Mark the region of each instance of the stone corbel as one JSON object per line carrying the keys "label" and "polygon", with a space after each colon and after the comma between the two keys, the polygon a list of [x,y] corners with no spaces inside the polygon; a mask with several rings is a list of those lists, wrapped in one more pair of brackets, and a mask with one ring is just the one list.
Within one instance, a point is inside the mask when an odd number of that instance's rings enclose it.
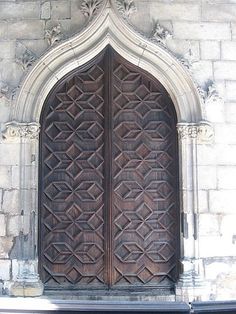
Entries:
{"label": "stone corbel", "polygon": [[179,123],[177,126],[178,133],[181,140],[188,139],[196,139],[198,144],[211,144],[213,141],[214,135],[214,131],[212,126],[209,122],[205,121],[202,121],[198,123]]}
{"label": "stone corbel", "polygon": [[30,139],[38,139],[39,135],[40,127],[39,123],[35,122],[26,123],[14,121],[12,121],[5,124],[5,129],[2,133],[4,139],[17,139],[21,138]]}

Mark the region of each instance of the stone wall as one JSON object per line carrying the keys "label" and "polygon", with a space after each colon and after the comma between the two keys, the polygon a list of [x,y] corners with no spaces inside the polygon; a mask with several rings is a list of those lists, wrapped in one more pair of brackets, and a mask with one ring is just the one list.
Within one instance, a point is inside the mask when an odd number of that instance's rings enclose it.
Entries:
{"label": "stone wall", "polygon": [[[205,120],[213,124],[215,135],[212,144],[199,145],[197,153],[198,191],[199,201],[196,205],[199,212],[199,226],[198,241],[203,278],[210,286],[210,297],[217,300],[235,298],[236,274],[236,207],[235,203],[236,187],[236,24],[236,2],[231,0],[133,0],[125,10],[119,10],[124,17],[138,31],[167,49],[185,65],[198,86],[204,99]],[[17,97],[17,93],[26,75],[38,59],[51,47],[79,32],[91,16],[84,6],[85,0],[66,0],[44,1],[12,0],[6,1],[0,0],[0,115],[1,131],[5,131],[5,123],[11,120],[11,107]],[[22,146],[19,140],[7,141],[2,134],[0,141],[0,285],[2,284],[2,293],[7,293],[8,282],[16,279],[19,265],[17,259],[21,250],[18,238],[23,237],[26,243],[29,230],[29,219],[22,218],[22,208],[30,208],[36,178],[29,177],[28,185],[24,187],[24,198],[18,196],[22,176],[29,174],[35,161],[34,154],[23,154],[29,159],[24,161],[26,166],[23,172],[20,167],[22,155]],[[116,2],[117,8],[122,8],[122,0]]]}

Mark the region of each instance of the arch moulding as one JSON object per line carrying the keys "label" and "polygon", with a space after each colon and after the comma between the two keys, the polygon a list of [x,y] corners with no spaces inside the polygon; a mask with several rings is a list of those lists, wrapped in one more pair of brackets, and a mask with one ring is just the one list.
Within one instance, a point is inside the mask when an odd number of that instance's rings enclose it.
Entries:
{"label": "arch moulding", "polygon": [[[24,214],[24,224],[30,223],[30,231],[28,242],[22,245],[28,248],[18,253],[18,273],[16,281],[11,284],[10,293],[17,296],[25,296],[42,295],[43,287],[39,279],[38,271],[37,244],[37,225],[38,205],[37,200],[38,183],[37,179],[38,167],[38,139],[40,115],[45,100],[51,89],[63,76],[92,59],[109,44],[125,59],[150,73],[165,87],[173,102],[177,113],[179,138],[180,172],[180,199],[182,220],[181,241],[181,255],[182,273],[176,287],[176,297],[183,300],[190,300],[199,295],[199,286],[196,291],[196,278],[201,276],[201,270],[198,253],[197,227],[198,205],[196,155],[197,141],[212,138],[211,126],[204,121],[201,99],[197,89],[189,73],[180,62],[165,49],[150,41],[139,34],[120,16],[113,2],[107,1],[99,14],[78,34],[64,42],[54,47],[38,60],[27,75],[22,83],[11,112],[11,122],[7,123],[4,135],[5,140],[18,141],[22,146],[20,153],[20,203],[21,209]],[[26,201],[25,192],[28,188],[28,181],[30,177],[35,184],[31,187],[31,199]],[[31,158],[31,168],[24,163]]]}

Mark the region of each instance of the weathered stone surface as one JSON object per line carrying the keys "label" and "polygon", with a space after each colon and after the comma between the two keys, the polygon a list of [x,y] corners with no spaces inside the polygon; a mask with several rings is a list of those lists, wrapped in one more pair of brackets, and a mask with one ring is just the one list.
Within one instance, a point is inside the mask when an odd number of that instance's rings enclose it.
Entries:
{"label": "weathered stone surface", "polygon": [[8,215],[7,218],[7,225],[6,227],[7,231],[7,235],[10,236],[15,236],[19,235],[20,230],[21,226],[21,217],[19,215],[15,216]]}
{"label": "weathered stone surface", "polygon": [[56,1],[51,1],[51,15],[52,19],[69,19],[71,16],[71,6],[70,1],[66,0],[58,0]]}
{"label": "weathered stone surface", "polygon": [[174,32],[175,37],[180,39],[184,39],[211,40],[224,40],[231,39],[231,34],[230,25],[227,23],[198,23],[178,22],[173,22]]}
{"label": "weathered stone surface", "polygon": [[4,237],[6,234],[6,218],[4,214],[0,214],[0,237]]}
{"label": "weathered stone surface", "polygon": [[10,188],[11,186],[11,167],[9,166],[0,166],[0,188]]}
{"label": "weathered stone surface", "polygon": [[13,59],[15,56],[15,42],[13,41],[0,41],[0,58],[11,59]]}
{"label": "weathered stone surface", "polygon": [[209,197],[210,211],[216,213],[223,213],[227,214],[227,213],[231,214],[235,213],[235,200],[236,190],[210,190],[209,193]]}
{"label": "weathered stone surface", "polygon": [[[183,20],[196,21],[200,20],[200,5],[198,4],[183,3],[179,4],[173,3],[158,3],[158,6],[155,2],[151,2],[150,4],[150,8],[151,18],[153,18],[161,20]],[[143,0],[143,7],[147,7],[147,2]]]}
{"label": "weathered stone surface", "polygon": [[10,273],[11,261],[6,259],[5,260],[1,259],[0,260],[0,280],[10,280]]}
{"label": "weathered stone surface", "polygon": [[40,282],[31,282],[33,283],[27,282],[16,282],[11,286],[10,290],[10,294],[11,296],[20,297],[34,297],[41,296],[43,293],[43,284]]}
{"label": "weathered stone surface", "polygon": [[31,1],[30,2],[24,3],[6,3],[8,2],[2,3],[0,1],[0,19],[12,19],[16,18],[31,19],[35,19],[39,18],[40,9],[39,4],[39,2]]}
{"label": "weathered stone surface", "polygon": [[7,35],[7,23],[5,22],[0,22],[0,39],[6,39]]}
{"label": "weathered stone surface", "polygon": [[194,75],[196,80],[200,86],[204,85],[205,82],[209,80],[212,80],[213,78],[212,62],[210,61],[201,61],[193,63],[192,68],[193,72],[194,70]]}
{"label": "weathered stone surface", "polygon": [[40,39],[44,38],[44,21],[36,20],[25,20],[21,21],[16,21],[9,23],[8,28],[8,38],[11,39]]}
{"label": "weathered stone surface", "polygon": [[167,45],[170,50],[174,53],[181,56],[186,56],[187,59],[188,55],[190,58],[190,52],[192,57],[195,60],[199,60],[200,58],[200,52],[199,45],[199,41],[190,41],[174,39],[174,38],[170,40],[169,40]]}
{"label": "weathered stone surface", "polygon": [[5,259],[3,258],[7,258],[9,257],[9,253],[13,245],[13,238],[11,237],[0,237],[0,260],[1,258]]}
{"label": "weathered stone surface", "polygon": [[218,41],[201,41],[200,47],[201,49],[201,57],[202,59],[211,60],[219,60],[220,58],[220,42]]}
{"label": "weathered stone surface", "polygon": [[221,215],[212,214],[206,213],[199,215],[199,228],[200,236],[219,236],[220,234],[220,229]]}
{"label": "weathered stone surface", "polygon": [[13,214],[11,215],[15,215],[19,214],[20,208],[19,190],[5,190],[3,193],[3,201],[2,208],[3,212]]}
{"label": "weathered stone surface", "polygon": [[208,191],[203,190],[199,190],[201,191],[198,191],[198,209],[200,213],[203,213],[208,212],[209,208],[208,210]]}
{"label": "weathered stone surface", "polygon": [[212,3],[210,4],[203,4],[202,9],[202,16],[203,20],[210,21],[232,21],[235,19],[236,13],[236,4],[231,4],[227,3],[217,4]]}

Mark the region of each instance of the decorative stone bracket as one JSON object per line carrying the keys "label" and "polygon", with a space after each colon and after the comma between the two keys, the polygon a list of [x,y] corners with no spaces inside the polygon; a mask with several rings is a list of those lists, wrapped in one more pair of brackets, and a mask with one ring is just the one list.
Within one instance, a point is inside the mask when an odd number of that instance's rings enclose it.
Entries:
{"label": "decorative stone bracket", "polygon": [[209,122],[205,121],[202,121],[198,123],[178,123],[177,128],[180,139],[196,139],[199,145],[200,144],[211,144],[213,141],[214,135],[214,131],[212,126]]}
{"label": "decorative stone bracket", "polygon": [[12,121],[5,124],[6,129],[2,132],[3,138],[6,139],[29,138],[27,139],[38,139],[40,128],[40,127],[39,123],[35,122],[26,123],[20,122]]}

